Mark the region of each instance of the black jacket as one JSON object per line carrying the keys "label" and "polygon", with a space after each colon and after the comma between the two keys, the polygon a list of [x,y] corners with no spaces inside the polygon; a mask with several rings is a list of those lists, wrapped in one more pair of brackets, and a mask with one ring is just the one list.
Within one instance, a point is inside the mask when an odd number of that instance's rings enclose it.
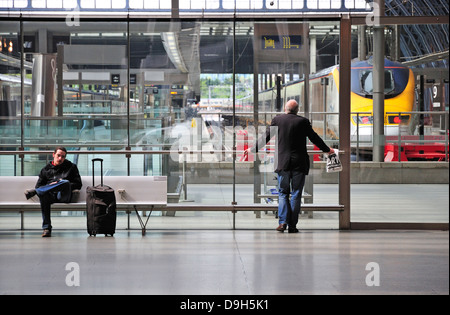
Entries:
{"label": "black jacket", "polygon": [[43,186],[62,179],[68,180],[71,184],[72,190],[78,189],[78,190],[82,187],[82,183],[78,168],[76,164],[74,164],[68,160],[64,160],[62,164],[57,166],[53,165],[53,162],[48,163],[40,172],[38,180],[35,187],[36,188]]}
{"label": "black jacket", "polygon": [[273,136],[277,136],[277,145],[276,149],[277,155],[275,172],[286,171],[298,171],[303,172],[306,176],[309,172],[310,162],[307,152],[307,138],[324,152],[329,152],[330,149],[316,132],[312,128],[310,121],[306,118],[295,114],[282,114],[274,118],[271,123],[271,128],[268,129],[264,138],[259,140],[256,146],[257,150],[267,144]]}

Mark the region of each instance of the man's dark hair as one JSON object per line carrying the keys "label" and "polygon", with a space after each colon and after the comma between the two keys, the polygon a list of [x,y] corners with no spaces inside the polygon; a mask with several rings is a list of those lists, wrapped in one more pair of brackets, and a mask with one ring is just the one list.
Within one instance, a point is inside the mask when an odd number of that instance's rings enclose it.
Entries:
{"label": "man's dark hair", "polygon": [[66,153],[67,155],[67,151],[66,148],[61,146],[62,147],[57,147],[54,151],[55,154],[58,150],[60,150]]}

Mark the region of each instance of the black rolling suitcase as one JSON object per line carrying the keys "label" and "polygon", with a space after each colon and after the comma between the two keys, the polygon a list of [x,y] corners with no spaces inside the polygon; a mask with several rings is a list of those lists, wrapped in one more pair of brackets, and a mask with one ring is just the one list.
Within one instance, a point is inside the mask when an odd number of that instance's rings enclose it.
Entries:
{"label": "black rolling suitcase", "polygon": [[[116,221],[116,202],[114,189],[103,184],[103,159],[97,158],[92,160],[93,184],[86,188],[87,226],[87,230],[90,236],[98,234],[105,234],[106,237],[109,233],[112,237],[115,233]],[[94,187],[94,165],[96,161],[101,161],[101,184]]]}

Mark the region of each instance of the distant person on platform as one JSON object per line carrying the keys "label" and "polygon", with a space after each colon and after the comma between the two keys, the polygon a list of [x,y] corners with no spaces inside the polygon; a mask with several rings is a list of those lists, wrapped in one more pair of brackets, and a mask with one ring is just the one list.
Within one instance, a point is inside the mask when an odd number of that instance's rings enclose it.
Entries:
{"label": "distant person on platform", "polygon": [[66,159],[67,151],[65,147],[57,147],[53,153],[53,160],[49,163],[41,170],[36,184],[35,189],[30,189],[25,191],[26,198],[29,199],[37,194],[40,200],[43,221],[42,225],[43,231],[42,237],[50,237],[52,229],[51,220],[51,204],[56,203],[67,203],[71,202],[73,190],[78,190],[82,187],[82,183],[78,168],[75,164]]}
{"label": "distant person on platform", "polygon": [[299,108],[297,101],[293,100],[289,100],[285,105],[285,114],[278,115],[272,121],[265,135],[261,137],[254,146],[244,151],[245,156],[252,152],[256,152],[267,144],[273,136],[277,135],[277,146],[276,167],[275,171],[278,175],[279,201],[278,209],[279,225],[275,230],[283,232],[287,229],[289,233],[298,233],[297,225],[301,207],[301,198],[306,176],[309,172],[310,162],[307,150],[307,138],[324,152],[330,154],[334,153],[334,149],[328,147],[316,132],[312,128],[310,121],[307,118],[297,115]]}

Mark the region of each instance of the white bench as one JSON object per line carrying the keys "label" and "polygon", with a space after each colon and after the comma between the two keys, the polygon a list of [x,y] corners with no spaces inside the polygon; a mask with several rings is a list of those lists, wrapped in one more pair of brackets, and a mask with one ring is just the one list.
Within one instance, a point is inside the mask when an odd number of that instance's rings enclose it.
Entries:
{"label": "white bench", "polygon": [[[115,191],[116,197],[117,211],[125,211],[129,214],[134,209],[142,229],[142,234],[145,235],[146,228],[151,212],[155,207],[162,208],[167,205],[167,176],[104,176],[104,184],[112,187]],[[40,205],[39,198],[36,196],[26,200],[24,193],[26,189],[34,188],[37,180],[37,176],[0,176],[0,211],[17,211],[21,213],[21,229],[24,229],[24,211],[40,211]],[[71,203],[56,203],[51,206],[51,211],[61,211],[86,210],[86,187],[92,186],[92,176],[82,176],[82,188],[74,194],[73,198]],[[146,221],[143,221],[139,211],[150,211]],[[100,184],[100,177],[95,176],[95,185]],[[130,223],[128,218],[128,228]]]}
{"label": "white bench", "polygon": [[[224,211],[233,213],[233,230],[235,227],[235,213],[245,211],[277,211],[278,207],[276,204],[233,204],[223,205],[211,204],[167,203],[168,196],[167,191],[167,177],[163,176],[104,176],[104,184],[114,188],[116,195],[117,211],[125,211],[128,215],[128,228],[130,228],[129,215],[134,209],[142,229],[142,234],[145,235],[146,227],[152,211],[156,209],[170,212],[183,211]],[[37,195],[27,201],[23,191],[34,187],[37,180],[37,176],[0,176],[0,211],[7,212],[18,211],[21,215],[21,229],[24,229],[24,212],[29,211],[40,211],[40,204]],[[51,206],[52,211],[67,211],[86,210],[86,187],[92,185],[92,176],[84,176],[82,179],[83,185],[80,191],[77,200],[70,203],[56,203]],[[302,211],[335,211],[340,212],[344,210],[343,205],[324,204],[302,204]],[[145,223],[138,211],[149,211]],[[100,178],[96,176],[95,181],[96,185],[100,183]]]}

